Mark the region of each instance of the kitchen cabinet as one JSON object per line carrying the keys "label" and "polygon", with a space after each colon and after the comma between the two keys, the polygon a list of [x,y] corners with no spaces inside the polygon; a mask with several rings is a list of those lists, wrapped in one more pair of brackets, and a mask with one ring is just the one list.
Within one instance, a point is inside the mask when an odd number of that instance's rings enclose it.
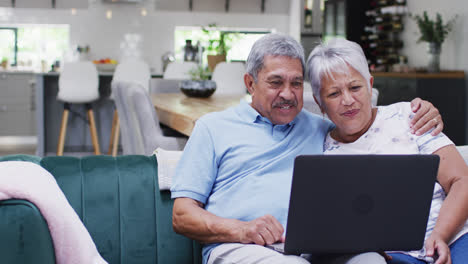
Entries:
{"label": "kitchen cabinet", "polygon": [[325,0],[301,0],[301,33],[303,34],[312,33],[316,33],[321,34],[322,30],[322,22],[321,24],[322,16],[322,11],[320,7],[321,3]]}
{"label": "kitchen cabinet", "polygon": [[279,0],[181,0],[177,1],[171,0],[155,0],[155,9],[165,11],[192,11],[197,12],[238,13],[258,13],[279,14],[283,14],[287,15],[289,10],[289,1]]}
{"label": "kitchen cabinet", "polygon": [[322,35],[322,16],[321,3],[325,0],[301,0],[300,9],[301,7],[300,13],[301,41],[301,45],[303,46],[306,58],[314,48],[320,43]]}
{"label": "kitchen cabinet", "polygon": [[88,7],[88,0],[55,0],[55,7],[59,9],[77,8],[78,9],[87,9]]}
{"label": "kitchen cabinet", "polygon": [[0,0],[0,7],[12,7],[12,0]]}
{"label": "kitchen cabinet", "polygon": [[35,96],[34,77],[33,73],[0,73],[0,125],[0,136],[32,136],[36,134],[35,109]]}
{"label": "kitchen cabinet", "polygon": [[15,7],[20,8],[52,8],[52,0],[15,0]]}
{"label": "kitchen cabinet", "polygon": [[364,28],[367,22],[367,18],[365,12],[368,8],[370,4],[370,0],[329,0],[325,2],[323,22],[323,34],[325,40],[330,37],[344,37],[347,39],[361,44],[361,37],[364,32]]}
{"label": "kitchen cabinet", "polygon": [[443,72],[431,74],[423,73],[371,73],[374,77],[374,88],[379,89],[379,94],[378,105],[386,105],[403,101],[410,101],[417,97],[430,101],[433,105],[437,107],[441,114],[444,122],[444,128],[443,132],[457,145],[466,145],[466,105],[465,90],[466,82],[464,72],[457,71],[455,72]]}

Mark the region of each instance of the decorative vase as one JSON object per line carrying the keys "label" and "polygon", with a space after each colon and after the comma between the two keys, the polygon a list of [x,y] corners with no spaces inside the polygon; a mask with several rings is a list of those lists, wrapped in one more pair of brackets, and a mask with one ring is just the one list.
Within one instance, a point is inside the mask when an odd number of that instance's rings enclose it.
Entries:
{"label": "decorative vase", "polygon": [[187,96],[192,97],[200,97],[205,98],[210,96],[215,92],[216,88],[216,82],[215,82],[211,80],[184,80],[179,83],[180,90]]}
{"label": "decorative vase", "polygon": [[440,70],[440,59],[441,47],[441,43],[431,42],[429,42],[428,45],[429,62],[428,64],[427,71],[430,72],[439,72]]}

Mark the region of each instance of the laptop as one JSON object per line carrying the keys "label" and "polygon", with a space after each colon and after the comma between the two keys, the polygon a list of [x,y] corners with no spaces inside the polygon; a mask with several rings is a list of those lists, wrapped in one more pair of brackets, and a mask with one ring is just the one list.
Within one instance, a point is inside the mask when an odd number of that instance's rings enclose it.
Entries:
{"label": "laptop", "polygon": [[286,232],[285,244],[274,244],[269,247],[286,254],[338,254],[404,250],[402,251],[418,250],[423,247],[426,229],[440,158],[436,155],[301,155],[295,159]]}

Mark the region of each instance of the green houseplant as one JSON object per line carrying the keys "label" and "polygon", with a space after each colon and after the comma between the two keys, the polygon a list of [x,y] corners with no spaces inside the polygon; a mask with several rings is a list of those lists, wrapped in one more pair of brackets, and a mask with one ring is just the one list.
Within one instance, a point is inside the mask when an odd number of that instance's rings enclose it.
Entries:
{"label": "green houseplant", "polygon": [[226,32],[219,29],[215,23],[212,23],[207,26],[202,28],[202,30],[206,35],[208,40],[208,44],[206,48],[208,65],[209,69],[213,72],[214,68],[219,62],[226,61],[226,57],[228,50],[229,52],[230,47],[229,43],[232,43],[233,40],[238,37],[238,34],[234,32]]}
{"label": "green houseplant", "polygon": [[454,17],[444,24],[442,18],[442,16],[438,13],[436,13],[436,21],[430,19],[426,11],[424,11],[422,16],[418,15],[413,15],[411,16],[415,21],[419,29],[420,35],[417,42],[421,42],[423,41],[428,43],[428,50],[430,57],[428,67],[428,72],[438,72],[440,69],[440,60],[441,46],[447,36],[452,30],[457,16]]}

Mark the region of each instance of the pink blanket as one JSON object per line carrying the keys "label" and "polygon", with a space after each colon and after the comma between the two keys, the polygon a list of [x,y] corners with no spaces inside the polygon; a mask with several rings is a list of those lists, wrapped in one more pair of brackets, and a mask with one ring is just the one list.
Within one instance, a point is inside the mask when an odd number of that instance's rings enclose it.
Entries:
{"label": "pink blanket", "polygon": [[91,237],[76,213],[68,202],[53,176],[39,165],[33,163],[17,161],[0,162],[0,200],[12,199],[13,198],[27,200],[36,205],[47,222],[55,248],[56,262],[59,264],[81,264],[85,263],[96,264],[102,264],[107,263],[99,254]]}

